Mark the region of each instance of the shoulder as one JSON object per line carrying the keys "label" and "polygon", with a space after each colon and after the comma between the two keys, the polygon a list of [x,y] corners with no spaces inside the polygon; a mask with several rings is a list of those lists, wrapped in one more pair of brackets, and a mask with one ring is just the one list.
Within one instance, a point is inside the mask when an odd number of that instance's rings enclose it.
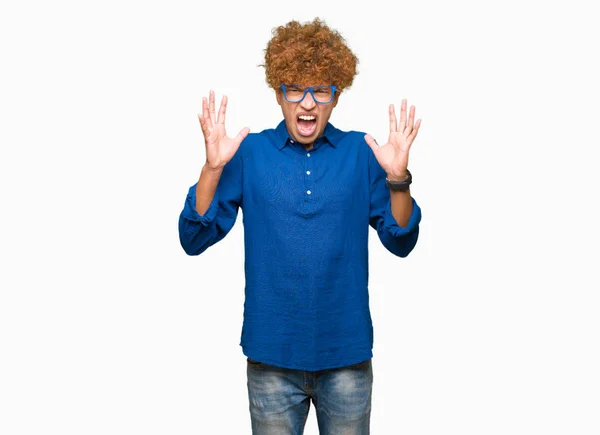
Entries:
{"label": "shoulder", "polygon": [[266,140],[274,140],[277,133],[276,129],[272,128],[267,129],[257,132],[250,132],[245,139],[248,143],[256,143],[263,142]]}
{"label": "shoulder", "polygon": [[[351,151],[365,166],[369,168],[368,171],[372,173],[380,173],[382,169],[370,146],[366,142],[365,137],[367,133],[359,130],[351,130],[346,132],[339,130],[342,138],[343,136],[343,142],[340,142],[343,149],[351,150]],[[371,135],[380,145],[382,141],[377,141],[377,138]]]}
{"label": "shoulder", "polygon": [[367,153],[370,149],[365,140],[366,133],[362,131],[358,130],[351,130],[345,131],[331,126],[331,133],[332,137],[336,142],[337,144],[345,149],[351,150],[360,154]]}
{"label": "shoulder", "polygon": [[337,141],[347,141],[355,143],[363,140],[366,133],[359,130],[346,130],[342,128],[339,128],[328,122],[326,129],[326,134],[329,134],[333,139],[337,139]]}
{"label": "shoulder", "polygon": [[275,147],[265,146],[272,143],[275,144],[276,139],[276,129],[266,129],[259,132],[250,132],[242,141],[238,149],[234,155],[230,163],[231,166],[247,165],[260,160],[267,153],[269,149]]}
{"label": "shoulder", "polygon": [[277,131],[273,128],[268,128],[270,129],[265,129],[259,132],[250,132],[240,145],[240,149],[244,154],[250,152],[256,151],[256,149],[268,143],[275,143],[277,139]]}

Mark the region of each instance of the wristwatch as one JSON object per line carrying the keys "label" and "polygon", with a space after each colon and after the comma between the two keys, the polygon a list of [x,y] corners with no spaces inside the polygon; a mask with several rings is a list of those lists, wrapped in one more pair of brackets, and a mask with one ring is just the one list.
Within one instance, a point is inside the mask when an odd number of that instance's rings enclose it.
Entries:
{"label": "wristwatch", "polygon": [[386,176],[386,185],[390,190],[395,191],[404,191],[408,190],[410,185],[412,182],[412,176],[409,170],[407,169],[406,171],[408,175],[407,179],[403,181],[393,181],[389,180]]}

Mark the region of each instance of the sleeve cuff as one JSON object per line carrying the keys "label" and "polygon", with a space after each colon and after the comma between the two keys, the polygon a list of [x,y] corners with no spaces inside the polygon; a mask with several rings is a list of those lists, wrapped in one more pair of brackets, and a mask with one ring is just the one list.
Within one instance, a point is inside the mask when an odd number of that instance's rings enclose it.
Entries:
{"label": "sleeve cuff", "polygon": [[421,210],[414,198],[411,197],[413,207],[412,212],[406,227],[400,227],[393,216],[391,208],[391,198],[387,200],[384,217],[384,228],[394,237],[400,237],[413,231],[417,228],[421,220]]}
{"label": "sleeve cuff", "polygon": [[183,217],[188,220],[199,223],[207,227],[216,217],[218,209],[219,195],[218,188],[215,192],[215,194],[211,203],[204,215],[200,215],[196,210],[196,183],[189,189],[187,196],[185,206],[183,212]]}

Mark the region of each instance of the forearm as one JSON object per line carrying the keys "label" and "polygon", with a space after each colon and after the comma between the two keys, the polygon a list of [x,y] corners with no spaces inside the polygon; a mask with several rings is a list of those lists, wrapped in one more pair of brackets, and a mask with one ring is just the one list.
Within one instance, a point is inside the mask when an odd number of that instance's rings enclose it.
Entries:
{"label": "forearm", "polygon": [[400,227],[406,228],[413,210],[412,200],[410,190],[404,191],[394,191],[390,190],[391,206],[392,214]]}
{"label": "forearm", "polygon": [[208,209],[213,199],[222,174],[222,169],[218,170],[213,170],[204,165],[203,167],[196,188],[196,203],[195,208],[199,215],[204,215]]}
{"label": "forearm", "polygon": [[[395,191],[390,189],[391,205],[392,214],[399,226],[404,228],[407,227],[409,220],[413,210],[412,201],[409,189],[405,191]],[[409,175],[405,172],[398,174],[387,174],[387,178],[392,181],[403,181],[407,179]]]}

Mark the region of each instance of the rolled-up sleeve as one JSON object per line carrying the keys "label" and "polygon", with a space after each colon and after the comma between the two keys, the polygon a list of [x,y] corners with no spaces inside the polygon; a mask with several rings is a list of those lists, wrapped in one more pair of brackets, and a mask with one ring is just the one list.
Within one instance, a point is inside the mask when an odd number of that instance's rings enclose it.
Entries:
{"label": "rolled-up sleeve", "polygon": [[374,152],[367,146],[369,154],[370,205],[370,224],[377,232],[380,240],[385,247],[392,253],[400,257],[406,257],[413,249],[417,242],[419,231],[419,224],[421,220],[421,210],[415,199],[411,197],[412,201],[412,212],[406,227],[400,227],[393,216],[391,208],[391,197],[389,189],[386,185],[386,173],[380,165],[373,153]]}
{"label": "rolled-up sleeve", "polygon": [[242,169],[241,146],[232,159],[224,166],[215,194],[209,207],[202,216],[196,211],[196,183],[189,188],[183,209],[179,218],[179,234],[181,246],[188,255],[199,255],[211,246],[224,238],[234,225],[242,202]]}

